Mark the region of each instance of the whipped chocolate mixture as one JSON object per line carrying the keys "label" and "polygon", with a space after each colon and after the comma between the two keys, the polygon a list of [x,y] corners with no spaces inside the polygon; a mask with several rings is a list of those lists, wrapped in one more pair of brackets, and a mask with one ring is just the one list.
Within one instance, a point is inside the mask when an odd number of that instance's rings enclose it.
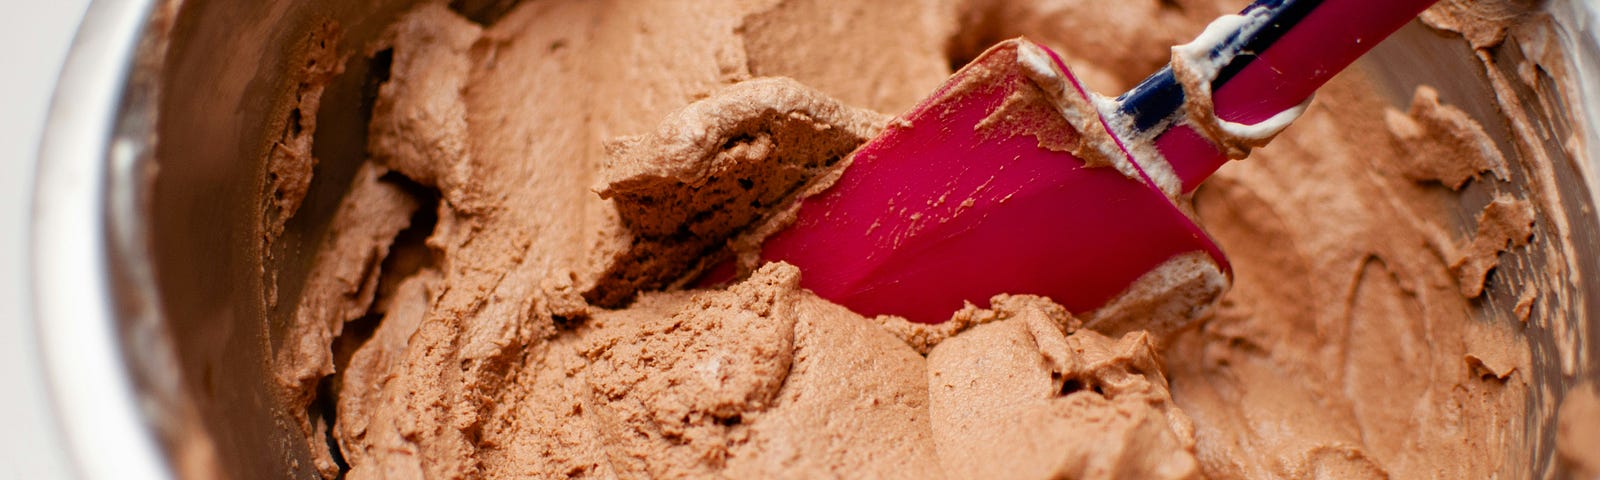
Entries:
{"label": "whipped chocolate mixture", "polygon": [[333,221],[292,317],[294,338],[275,353],[276,378],[325,475],[354,478],[695,477],[1114,478],[1482,478],[1529,469],[1511,439],[1522,435],[1531,360],[1519,326],[1481,320],[1474,303],[1502,251],[1526,244],[1539,217],[1522,198],[1497,198],[1462,236],[1446,214],[1460,186],[1486,175],[1505,176],[1505,160],[1482,127],[1423,87],[1407,111],[1387,107],[1356,71],[1335,79],[1292,127],[1246,160],[1225,167],[1192,197],[1194,212],[1232,258],[1234,285],[1215,308],[1176,333],[1139,330],[1140,318],[1099,319],[1115,329],[1097,331],[1046,298],[1004,294],[931,327],[892,317],[866,318],[797,287],[803,271],[783,263],[762,265],[724,286],[700,289],[686,283],[711,260],[751,255],[751,243],[778,228],[797,200],[848,167],[850,153],[991,43],[1023,34],[1058,51],[1091,90],[1118,93],[1168,61],[1170,47],[1190,40],[1212,18],[1242,8],[1243,1],[934,0],[837,4],[820,0],[614,1],[523,1],[488,26],[427,4],[406,14],[370,52],[390,63],[373,108],[367,159]]}
{"label": "whipped chocolate mixture", "polygon": [[1600,389],[1593,384],[1586,382],[1575,387],[1570,391],[1560,407],[1558,415],[1559,421],[1557,429],[1557,449],[1562,461],[1573,473],[1576,478],[1592,478],[1600,475],[1600,429],[1596,429],[1595,425],[1600,425]]}

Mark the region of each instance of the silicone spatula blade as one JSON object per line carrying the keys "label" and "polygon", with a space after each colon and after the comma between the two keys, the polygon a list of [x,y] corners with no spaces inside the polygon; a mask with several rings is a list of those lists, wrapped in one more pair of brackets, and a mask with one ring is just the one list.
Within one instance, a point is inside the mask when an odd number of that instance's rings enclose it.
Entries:
{"label": "silicone spatula blade", "polygon": [[[1073,311],[1086,311],[1107,301],[1147,271],[1180,254],[1199,251],[1225,265],[1223,255],[1202,230],[1147,179],[1107,166],[1092,166],[1037,134],[1012,134],[981,128],[997,116],[1012,115],[1010,128],[1079,136],[1039,84],[1029,78],[1019,61],[1019,48],[1041,48],[1019,38],[996,45],[958,72],[935,93],[854,153],[847,173],[826,191],[803,202],[794,224],[765,242],[762,257],[796,264],[803,271],[802,284],[820,295],[866,315],[894,314],[925,323],[944,321],[967,300],[980,303],[1001,292],[1046,295]],[[1089,101],[1067,73],[1068,94]]]}
{"label": "silicone spatula blade", "polygon": [[[925,324],[942,321],[965,302],[982,302],[999,293],[1044,294],[1076,313],[1099,309],[1142,277],[1175,258],[1199,254],[1209,258],[1220,276],[1229,268],[1217,245],[1167,196],[1190,191],[1224,163],[1269,140],[1296,115],[1310,94],[1436,0],[1258,0],[1238,15],[1222,17],[1192,44],[1173,48],[1176,61],[1106,107],[1083,112],[1063,106],[1089,103],[1089,97],[1054,53],[1021,39],[1000,43],[955,74],[938,91],[854,153],[851,165],[833,187],[803,202],[793,225],[766,241],[762,258],[787,261],[803,268],[802,284],[824,297],[865,314],[896,314]],[[1059,146],[1083,136],[1105,133],[1094,163]],[[1053,84],[1037,79],[1038,51],[1060,80]],[[1127,145],[1139,145],[1140,159],[1129,155]]]}

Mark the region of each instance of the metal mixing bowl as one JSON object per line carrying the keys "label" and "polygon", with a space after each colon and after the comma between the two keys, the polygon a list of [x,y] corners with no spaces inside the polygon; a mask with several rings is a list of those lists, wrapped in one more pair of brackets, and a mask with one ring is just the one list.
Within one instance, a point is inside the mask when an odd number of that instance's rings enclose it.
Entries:
{"label": "metal mixing bowl", "polygon": [[[259,231],[268,134],[282,128],[294,79],[287,77],[293,45],[328,19],[343,26],[344,46],[362,46],[413,0],[379,0],[250,2],[235,0],[101,0],[90,8],[61,81],[42,150],[31,247],[39,326],[58,420],[81,476],[92,478],[313,477],[308,447],[269,389],[268,354],[285,312],[264,307],[263,271],[277,269],[284,296],[296,293],[310,239],[318,236],[365,144],[359,108],[366,61],[357,53],[325,95],[316,148],[319,180],[273,256],[288,261],[267,266]],[[1508,322],[1518,288],[1551,262],[1572,260],[1571,280],[1540,287],[1568,305],[1568,312],[1529,323],[1534,367],[1528,432],[1514,447],[1526,450],[1529,478],[1555,475],[1553,410],[1568,387],[1583,378],[1600,379],[1600,357],[1567,351],[1600,352],[1600,216],[1593,207],[1597,154],[1600,138],[1593,129],[1600,121],[1600,95],[1590,75],[1578,96],[1540,101],[1532,94],[1548,76],[1521,92],[1544,137],[1533,152],[1520,151],[1517,175],[1509,183],[1477,182],[1461,196],[1460,223],[1466,226],[1494,189],[1524,191],[1529,158],[1546,158],[1553,166],[1572,242],[1540,242],[1503,264],[1481,312],[1488,317]],[[1479,65],[1463,42],[1413,25],[1363,60],[1381,89],[1403,106],[1416,83],[1435,84],[1447,102],[1460,106],[1505,140],[1511,131]],[[1583,0],[1552,0],[1548,8],[1568,23],[1557,37],[1577,69],[1592,69],[1600,57],[1595,32],[1580,29],[1600,19]],[[484,11],[503,8],[509,0],[468,1]],[[1495,55],[1513,65],[1518,48],[1500,48]],[[1587,140],[1572,148],[1562,142],[1570,135]],[[1508,139],[1501,150],[1519,152]]]}

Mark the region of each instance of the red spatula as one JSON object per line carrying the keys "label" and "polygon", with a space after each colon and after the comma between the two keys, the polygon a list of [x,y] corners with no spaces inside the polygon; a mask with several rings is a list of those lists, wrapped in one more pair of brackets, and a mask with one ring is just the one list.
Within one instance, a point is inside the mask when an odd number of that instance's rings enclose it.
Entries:
{"label": "red spatula", "polygon": [[1434,2],[1430,0],[1261,0],[1237,15],[1221,18],[1194,42],[1174,49],[1174,63],[1118,99],[1087,95],[1054,53],[1020,38],[997,45],[955,74],[939,90],[854,153],[851,165],[833,187],[804,201],[793,225],[765,241],[762,258],[801,266],[804,287],[862,314],[895,314],[924,324],[944,321],[966,301],[982,304],[998,293],[1046,295],[1075,312],[1094,311],[1169,259],[1197,253],[1213,259],[1221,272],[1228,272],[1224,254],[1172,199],[1191,190],[1229,159],[1263,143],[1296,116],[1314,90]]}

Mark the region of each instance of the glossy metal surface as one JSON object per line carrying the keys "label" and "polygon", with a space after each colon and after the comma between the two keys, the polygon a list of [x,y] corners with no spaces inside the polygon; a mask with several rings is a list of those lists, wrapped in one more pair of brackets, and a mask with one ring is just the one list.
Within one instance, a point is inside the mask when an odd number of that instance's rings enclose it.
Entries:
{"label": "glossy metal surface", "polygon": [[115,313],[108,247],[106,158],[114,142],[112,133],[135,45],[149,6],[147,2],[98,3],[87,15],[63,74],[42,146],[32,238],[36,314],[59,421],[79,474],[91,478],[157,479],[171,476],[130,377]]}
{"label": "glossy metal surface", "polygon": [[[360,50],[408,1],[258,2],[231,0],[98,1],[91,7],[60,85],[41,158],[31,247],[39,327],[57,414],[81,476],[88,478],[304,478],[315,474],[297,427],[274,400],[267,371],[270,333],[282,314],[265,309],[259,209],[268,135],[282,128],[295,79],[285,75],[304,36],[328,22],[339,24],[347,50]],[[331,138],[341,134],[339,113],[354,114],[362,70],[350,69],[355,86],[330,87],[327,100],[350,107],[324,116]],[[280,255],[282,271],[295,272],[302,260],[296,238],[314,237],[314,226],[291,226]],[[305,207],[313,210],[337,200],[339,191],[315,193]],[[296,282],[291,277],[281,284],[291,292]],[[338,172],[339,161],[318,170]]]}

